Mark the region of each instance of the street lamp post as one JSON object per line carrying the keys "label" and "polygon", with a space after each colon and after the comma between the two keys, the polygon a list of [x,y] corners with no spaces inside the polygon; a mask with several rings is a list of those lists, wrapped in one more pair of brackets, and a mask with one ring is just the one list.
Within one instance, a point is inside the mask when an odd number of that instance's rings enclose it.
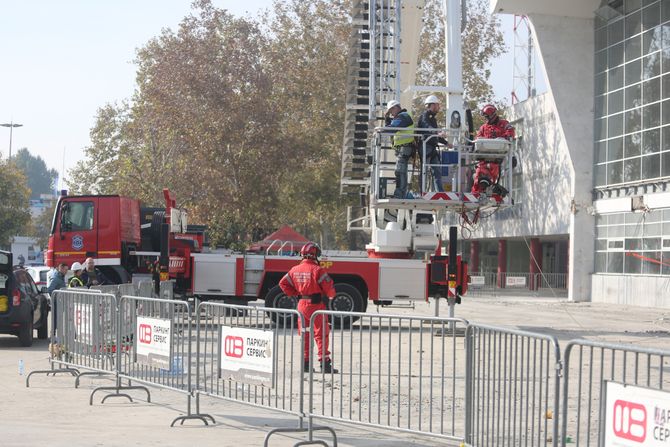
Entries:
{"label": "street lamp post", "polygon": [[13,128],[20,127],[24,126],[21,124],[11,122],[9,123],[4,123],[0,124],[1,127],[8,127],[10,128],[10,132],[9,153],[9,157],[7,158],[11,159],[12,147],[12,138]]}

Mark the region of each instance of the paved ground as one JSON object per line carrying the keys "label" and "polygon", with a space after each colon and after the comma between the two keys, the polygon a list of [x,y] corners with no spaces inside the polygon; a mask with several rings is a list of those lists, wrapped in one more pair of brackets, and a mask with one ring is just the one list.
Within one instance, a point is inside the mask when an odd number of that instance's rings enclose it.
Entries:
{"label": "paved ground", "polygon": [[[152,390],[153,404],[145,403],[140,392],[135,403],[110,399],[103,406],[97,398],[92,407],[87,404],[90,392],[97,385],[110,385],[108,379],[94,378],[82,379],[82,388],[74,389],[74,378],[62,375],[54,377],[33,376],[30,389],[25,387],[25,377],[18,374],[19,359],[24,361],[26,372],[47,367],[47,342],[36,340],[32,348],[20,348],[16,337],[0,336],[0,375],[3,379],[3,402],[0,408],[0,432],[3,446],[47,445],[52,446],[111,446],[144,445],[253,446],[262,445],[266,433],[273,427],[295,426],[296,419],[273,412],[210,399],[203,400],[203,410],[216,416],[217,424],[207,427],[195,422],[174,428],[169,428],[169,423],[186,409],[185,398],[170,391]],[[670,309],[655,309],[595,304],[570,304],[560,298],[468,298],[456,310],[456,315],[475,322],[512,327],[555,335],[562,341],[580,337],[598,340],[670,349]],[[388,431],[378,431],[346,425],[335,425],[341,446],[421,446],[440,445],[426,438],[405,436]],[[384,313],[433,315],[433,308],[425,303],[417,303],[415,309],[379,309]],[[275,437],[269,445],[278,446],[293,445],[301,436]],[[447,310],[445,305],[439,313],[446,317]],[[376,308],[369,308],[367,312],[377,312]]]}

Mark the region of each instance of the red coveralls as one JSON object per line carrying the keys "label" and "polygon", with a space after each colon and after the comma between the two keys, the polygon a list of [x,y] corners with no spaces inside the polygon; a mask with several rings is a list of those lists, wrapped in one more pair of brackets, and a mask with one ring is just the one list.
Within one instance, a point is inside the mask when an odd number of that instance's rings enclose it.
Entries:
{"label": "red coveralls", "polygon": [[[504,138],[510,140],[514,138],[515,134],[514,128],[505,119],[496,118],[493,123],[486,123],[481,126],[477,134],[477,138]],[[471,192],[476,193],[481,193],[485,192],[484,188],[480,187],[479,182],[479,178],[485,176],[489,178],[492,184],[497,182],[500,171],[500,164],[482,160],[477,164],[473,181],[474,181]]]}
{"label": "red coveralls", "polygon": [[[282,290],[287,296],[306,297],[316,294],[325,295],[330,299],[334,298],[336,294],[333,281],[324,269],[320,267],[317,261],[308,258],[303,260],[300,264],[294,267],[280,280],[279,285]],[[319,362],[331,359],[328,348],[329,342],[329,326],[326,318],[317,318],[312,329],[314,339],[318,348]],[[304,316],[306,324],[309,324],[313,313],[327,308],[325,303],[312,304],[310,298],[300,298],[297,309]],[[310,353],[310,339],[305,336],[304,353],[304,359],[308,361]],[[301,324],[299,319],[299,328],[302,332]]]}

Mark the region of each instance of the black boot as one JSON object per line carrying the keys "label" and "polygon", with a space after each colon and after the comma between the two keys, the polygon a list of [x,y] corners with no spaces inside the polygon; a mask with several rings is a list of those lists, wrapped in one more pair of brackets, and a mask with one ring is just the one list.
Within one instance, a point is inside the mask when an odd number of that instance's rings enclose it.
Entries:
{"label": "black boot", "polygon": [[304,359],[303,364],[303,372],[305,373],[309,373],[311,370],[309,359]]}
{"label": "black boot", "polygon": [[330,373],[337,374],[339,371],[333,367],[332,363],[330,359],[325,359],[327,360],[322,361],[322,372],[326,373]]}

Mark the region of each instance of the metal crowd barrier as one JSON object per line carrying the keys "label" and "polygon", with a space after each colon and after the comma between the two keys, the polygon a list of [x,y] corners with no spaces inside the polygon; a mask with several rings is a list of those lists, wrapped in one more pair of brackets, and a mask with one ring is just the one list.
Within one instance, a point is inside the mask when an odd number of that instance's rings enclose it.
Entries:
{"label": "metal crowd barrier", "polygon": [[49,349],[51,369],[31,371],[26,378],[26,386],[29,387],[30,377],[36,374],[46,374],[69,373],[76,377],[75,386],[79,384],[80,377],[86,375],[115,374],[116,366],[114,353],[116,349],[116,313],[117,301],[115,296],[85,289],[56,290],[52,296],[52,312]]}
{"label": "metal crowd barrier", "polygon": [[[561,445],[594,446],[606,445],[603,438],[605,420],[602,412],[605,408],[605,393],[608,382],[635,386],[653,390],[670,390],[670,350],[651,349],[626,345],[613,344],[584,340],[576,340],[568,343],[565,350],[565,370],[563,382]],[[630,435],[635,435],[634,427],[642,431],[641,421],[631,411],[625,420],[621,420],[621,430]],[[646,445],[642,441],[624,437],[621,445]],[[666,415],[657,420],[661,427],[669,425],[670,421]],[[645,433],[651,444],[660,446],[662,439],[656,444],[650,439],[655,433]],[[660,400],[658,409],[666,414],[670,408],[664,408]],[[646,418],[652,419],[660,417],[656,414],[646,414]],[[667,432],[663,432],[664,442],[668,442]]]}
{"label": "metal crowd barrier", "polygon": [[468,443],[475,446],[558,445],[558,425],[560,382],[560,348],[555,337],[522,331],[475,324],[470,324],[467,329],[467,367],[466,430]]}
{"label": "metal crowd barrier", "polygon": [[184,422],[189,419],[199,419],[207,425],[207,418],[213,419],[210,415],[192,414],[191,409],[192,387],[192,369],[194,361],[192,353],[192,336],[191,311],[188,302],[150,298],[123,296],[119,302],[117,339],[121,349],[116,350],[118,370],[116,385],[112,387],[99,387],[92,391],[90,404],[96,392],[105,390],[115,392],[104,397],[102,403],[108,398],[122,396],[132,400],[128,395],[120,392],[125,390],[142,389],[147,393],[147,401],[151,401],[150,392],[146,386],[122,385],[122,379],[154,387],[172,390],[186,395],[187,403],[187,414],[173,419],[172,426],[178,421]]}
{"label": "metal crowd barrier", "polygon": [[[295,328],[299,323],[304,327],[302,314],[294,310],[229,305],[202,301],[198,306],[196,313],[197,321],[197,337],[196,408],[199,413],[201,395],[281,412],[298,417],[298,427],[275,429],[268,433],[265,443],[267,445],[271,436],[276,433],[309,431],[303,424],[304,412],[304,378],[302,360],[304,333],[299,335]],[[328,429],[311,426],[311,430]]]}
{"label": "metal crowd barrier", "polygon": [[[463,336],[468,321],[452,318],[422,317],[318,311],[312,316],[311,327],[319,319],[332,321],[337,328],[330,331],[330,344],[331,357],[338,374],[324,372],[318,363],[316,349],[313,339],[310,360],[308,417],[313,418],[338,421],[448,439],[462,442],[465,437],[464,413],[465,409],[466,352]],[[355,324],[350,323],[352,316],[359,318]]]}

